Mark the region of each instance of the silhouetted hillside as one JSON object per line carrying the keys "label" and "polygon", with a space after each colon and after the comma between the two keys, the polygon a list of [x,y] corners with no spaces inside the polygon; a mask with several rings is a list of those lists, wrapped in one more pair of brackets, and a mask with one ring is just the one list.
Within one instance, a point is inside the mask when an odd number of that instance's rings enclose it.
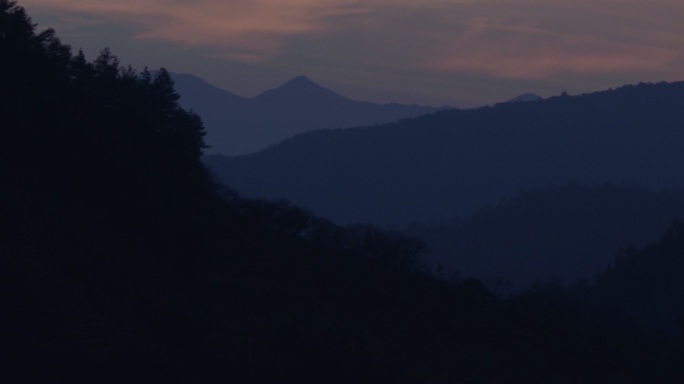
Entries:
{"label": "silhouetted hillside", "polygon": [[590,291],[590,296],[599,302],[610,303],[646,324],[654,328],[680,334],[684,333],[684,281],[681,277],[684,273],[684,224],[679,220],[674,222],[669,229],[658,241],[644,246],[623,248],[611,264],[598,275],[596,286]]}
{"label": "silhouetted hillside", "polygon": [[304,76],[298,76],[277,88],[266,91],[253,98],[243,98],[221,90],[191,75],[183,74],[174,74],[178,91],[181,96],[180,102],[184,107],[194,109],[203,119],[207,128],[207,142],[210,147],[209,152],[230,155],[240,155],[258,151],[296,134],[316,129],[349,127],[388,122],[433,112],[438,109],[424,106],[395,104],[377,104],[352,100],[319,85]]}
{"label": "silhouetted hillside", "polygon": [[[454,270],[465,276],[478,278],[501,289],[523,289],[536,280],[544,281],[558,278],[570,285],[580,278],[591,280],[595,274],[611,263],[619,249],[630,245],[640,247],[657,240],[673,220],[684,218],[684,191],[655,192],[632,186],[615,186],[611,185],[591,186],[571,184],[564,186],[555,186],[523,192],[494,206],[478,210],[469,220],[462,222],[449,221],[432,226],[412,225],[407,233],[425,240],[430,249],[430,260],[433,265],[441,264],[445,271]],[[513,283],[510,287],[504,284],[506,280]]]}
{"label": "silhouetted hillside", "polygon": [[39,34],[24,11],[12,1],[0,1],[0,113],[2,117],[0,163],[0,207],[1,383],[164,383],[271,382],[313,383],[574,382],[589,381],[623,383],[679,379],[681,356],[673,338],[651,338],[639,328],[605,310],[578,302],[563,292],[541,289],[511,300],[499,300],[477,280],[446,283],[419,272],[410,261],[420,243],[369,225],[344,229],[288,203],[246,200],[214,184],[201,164],[203,124],[197,116],[180,108],[170,76],[162,69],[157,76],[123,67],[108,49],[91,62],[61,43],[50,29]]}
{"label": "silhouetted hillside", "polygon": [[473,110],[451,110],[375,127],[317,131],[299,135],[259,153],[236,158],[210,156],[205,160],[221,179],[249,196],[286,198],[319,214],[343,223],[359,221],[403,226],[414,220],[427,223],[455,217],[466,217],[485,204],[492,204],[515,193],[521,188],[534,188],[574,181],[586,183],[635,183],[650,188],[678,187],[684,185],[682,170],[684,166],[684,82],[673,83],[643,84],[580,96],[562,96],[522,103],[505,103]]}

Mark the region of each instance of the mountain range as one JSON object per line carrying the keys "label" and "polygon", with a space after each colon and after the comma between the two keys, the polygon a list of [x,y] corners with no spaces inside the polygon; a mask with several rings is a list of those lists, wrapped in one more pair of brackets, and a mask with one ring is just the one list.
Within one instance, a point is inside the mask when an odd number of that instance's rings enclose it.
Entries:
{"label": "mountain range", "polygon": [[[242,383],[614,383],[683,382],[682,324],[684,285],[684,225],[674,223],[659,242],[638,250],[627,250],[599,277],[597,286],[581,285],[568,289],[549,283],[511,297],[497,297],[479,281],[431,275],[421,264],[422,242],[370,225],[341,227],[288,202],[245,199],[218,185],[202,163],[203,125],[198,116],[180,107],[169,73],[162,69],[154,77],[123,67],[107,48],[91,63],[61,42],[50,28],[37,33],[35,23],[15,1],[0,0],[0,56],[12,59],[0,61],[0,116],[4,116],[0,144],[0,280],[2,340],[0,382],[13,383]],[[615,111],[644,107],[622,119],[649,121],[646,147],[671,157],[675,150],[662,146],[661,132],[675,126],[681,95],[675,91],[659,96],[669,86],[658,86],[658,91],[631,104],[607,97],[599,104],[605,115],[589,110],[605,124],[622,123]],[[513,230],[524,229],[531,221],[519,214],[539,200],[562,201],[573,215],[581,213],[571,201],[590,209],[581,188],[570,191],[571,199],[543,199],[560,191],[535,193],[472,217],[474,226],[493,228],[477,241],[496,243]],[[622,208],[644,221],[651,221],[641,210],[642,198],[623,190],[605,194],[614,206],[589,210],[591,217]],[[386,129],[401,140],[416,140],[402,128],[403,121]],[[569,117],[551,104],[544,107],[550,116]],[[519,112],[541,121],[549,121],[530,109]],[[458,139],[470,145],[477,144],[460,130]],[[340,151],[359,150],[342,139]],[[382,148],[387,139],[369,141],[372,148]],[[607,238],[613,231],[589,230]],[[498,118],[510,123],[514,116],[506,113]],[[682,144],[670,133],[673,149]],[[560,218],[562,211],[545,213]],[[620,100],[632,93],[620,91]],[[603,220],[599,226],[616,226]],[[536,229],[520,235],[534,236]]]}
{"label": "mountain range", "polygon": [[350,127],[385,123],[438,111],[435,107],[398,104],[378,104],[353,100],[315,83],[305,76],[299,76],[274,89],[268,90],[252,98],[242,97],[216,87],[193,75],[187,74],[172,74],[177,91],[181,95],[180,104],[184,107],[193,110],[202,117],[207,131],[206,142],[209,146],[208,153],[219,153],[232,156],[250,153],[263,149],[293,135],[317,129]]}
{"label": "mountain range", "polygon": [[348,129],[322,130],[298,135],[258,153],[236,158],[209,156],[205,160],[221,179],[249,197],[285,198],[341,223],[368,222],[384,225],[404,226],[415,220],[426,223],[459,217],[465,218],[485,204],[494,204],[524,188],[535,188],[575,181],[591,184],[609,182],[618,184],[634,182],[647,188],[664,188],[684,186],[684,152],[684,82],[633,85],[579,96],[563,95],[546,99],[521,103],[504,103],[472,110],[448,110],[389,124]]}

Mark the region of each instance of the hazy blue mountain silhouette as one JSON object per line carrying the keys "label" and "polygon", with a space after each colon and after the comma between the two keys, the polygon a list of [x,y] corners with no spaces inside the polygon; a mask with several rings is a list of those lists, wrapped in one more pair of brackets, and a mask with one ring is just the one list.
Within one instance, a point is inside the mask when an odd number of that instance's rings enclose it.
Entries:
{"label": "hazy blue mountain silhouette", "polygon": [[511,102],[520,102],[537,101],[542,99],[541,97],[533,93],[525,93],[520,95],[506,101],[506,102],[510,103]]}
{"label": "hazy blue mountain silhouette", "polygon": [[185,107],[193,109],[203,118],[207,131],[206,141],[210,147],[208,152],[230,155],[237,155],[255,152],[295,134],[317,129],[349,127],[384,123],[434,112],[436,108],[423,106],[396,104],[377,104],[352,100],[317,84],[304,76],[299,76],[274,89],[268,90],[252,98],[244,98],[219,89],[192,75],[182,74],[173,74],[177,89],[181,97],[180,103]]}
{"label": "hazy blue mountain silhouette", "polygon": [[428,244],[432,264],[459,271],[462,276],[476,277],[496,286],[496,277],[503,277],[514,284],[508,288],[523,289],[536,280],[548,280],[559,278],[566,283],[573,283],[579,278],[591,278],[611,263],[619,249],[629,246],[641,247],[659,239],[673,220],[684,218],[684,190],[656,192],[632,186],[599,185],[593,186],[571,184],[563,186],[551,186],[524,192],[495,206],[482,209],[465,222],[449,221],[430,226],[414,225],[409,228],[408,233],[423,239]]}
{"label": "hazy blue mountain silhouette", "polygon": [[206,127],[212,127],[212,131],[208,131],[204,141],[209,145],[216,147],[214,140],[220,133],[215,127],[221,127],[228,122],[236,122],[241,120],[240,115],[248,106],[249,100],[216,87],[193,75],[189,74],[172,74],[176,89],[181,96],[179,102],[183,107],[193,109],[202,119]]}
{"label": "hazy blue mountain silhouette", "polygon": [[362,221],[402,226],[414,221],[429,222],[456,217],[467,217],[482,205],[495,203],[524,187],[532,188],[575,181],[589,183],[636,183],[649,188],[664,188],[684,185],[684,95],[684,82],[645,84],[579,96],[562,96],[522,103],[504,103],[472,110],[450,110],[375,127],[315,131],[299,135],[259,153],[231,159],[219,156],[208,157],[206,161],[223,180],[245,194],[253,196],[286,198],[340,222]]}
{"label": "hazy blue mountain silhouette", "polygon": [[172,74],[172,77],[175,83],[175,87],[183,90],[187,97],[201,97],[214,100],[217,102],[230,104],[231,103],[235,103],[237,104],[246,102],[247,98],[242,97],[221,89],[210,84],[198,77],[191,74]]}
{"label": "hazy blue mountain silhouette", "polygon": [[341,101],[352,101],[340,95],[311,81],[308,77],[301,75],[294,78],[277,88],[265,91],[254,98],[255,101],[266,103],[291,104],[295,104],[303,102],[324,102],[337,103]]}

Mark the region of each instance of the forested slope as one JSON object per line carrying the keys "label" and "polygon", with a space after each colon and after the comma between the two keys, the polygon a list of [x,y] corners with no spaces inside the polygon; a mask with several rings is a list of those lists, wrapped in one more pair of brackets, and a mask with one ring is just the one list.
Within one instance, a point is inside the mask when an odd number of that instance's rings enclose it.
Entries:
{"label": "forested slope", "polygon": [[[446,283],[421,273],[414,263],[405,263],[421,249],[414,241],[367,226],[346,230],[293,206],[243,199],[214,185],[201,164],[203,126],[196,116],[179,108],[172,83],[164,71],[154,77],[121,67],[107,50],[91,63],[62,44],[50,30],[38,34],[25,12],[12,1],[0,0],[0,107],[1,125],[0,192],[0,291],[2,295],[2,381],[15,383],[58,382],[346,382],[561,382],[589,380],[621,383],[654,380],[677,373],[680,359],[674,340],[650,337],[627,321],[552,292],[537,292],[510,300],[499,300],[477,281]],[[305,218],[303,226],[283,217]]]}
{"label": "forested slope", "polygon": [[579,280],[591,281],[596,273],[603,270],[613,261],[618,250],[631,246],[640,248],[659,239],[673,221],[684,219],[684,194],[683,190],[652,191],[633,185],[589,185],[572,183],[524,191],[495,205],[482,208],[471,217],[462,221],[446,221],[430,225],[415,224],[406,229],[408,233],[425,241],[430,253],[428,259],[432,265],[440,265],[446,270],[458,271],[461,276],[476,277],[488,283],[512,283],[501,285],[502,290],[507,286],[509,291],[524,289],[537,280],[541,281],[559,279],[566,284],[572,284]]}

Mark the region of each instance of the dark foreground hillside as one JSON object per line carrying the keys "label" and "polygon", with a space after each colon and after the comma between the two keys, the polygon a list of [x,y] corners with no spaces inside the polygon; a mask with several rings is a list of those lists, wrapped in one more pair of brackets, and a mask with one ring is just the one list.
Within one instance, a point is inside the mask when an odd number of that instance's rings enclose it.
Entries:
{"label": "dark foreground hillside", "polygon": [[0,381],[9,383],[234,382],[287,382],[526,383],[571,382],[638,383],[677,378],[682,356],[675,337],[655,337],[604,307],[584,304],[564,291],[543,288],[509,300],[497,299],[478,281],[444,282],[420,273],[417,264],[404,261],[420,248],[411,240],[367,226],[343,229],[289,205],[245,200],[214,186],[201,164],[203,124],[196,116],[179,108],[171,80],[163,69],[157,77],[120,67],[117,59],[106,50],[91,63],[55,38],[52,30],[37,34],[23,10],[12,1],[0,0],[0,114],[2,118],[0,164],[0,291],[2,295]]}

